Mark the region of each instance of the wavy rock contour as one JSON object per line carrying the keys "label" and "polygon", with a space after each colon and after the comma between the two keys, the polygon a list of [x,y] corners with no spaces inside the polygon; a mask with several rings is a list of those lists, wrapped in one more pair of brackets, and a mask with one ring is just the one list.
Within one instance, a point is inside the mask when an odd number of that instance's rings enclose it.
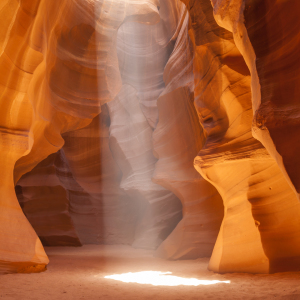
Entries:
{"label": "wavy rock contour", "polygon": [[1,35],[0,67],[2,71],[0,77],[1,111],[3,115],[0,122],[1,134],[1,165],[3,180],[1,196],[0,224],[2,224],[0,234],[0,250],[1,272],[13,269],[19,271],[24,270],[23,265],[36,266],[36,270],[44,269],[48,259],[42,248],[40,241],[22,212],[14,192],[14,183],[50,154],[58,151],[63,145],[64,141],[60,134],[88,125],[93,117],[99,114],[101,105],[113,99],[120,88],[120,79],[116,49],[117,32],[122,23],[128,21],[155,23],[159,21],[157,1],[113,1],[109,0],[97,1],[73,1],[67,0],[56,2],[40,0],[17,2],[12,0],[1,3],[0,12],[4,25]]}

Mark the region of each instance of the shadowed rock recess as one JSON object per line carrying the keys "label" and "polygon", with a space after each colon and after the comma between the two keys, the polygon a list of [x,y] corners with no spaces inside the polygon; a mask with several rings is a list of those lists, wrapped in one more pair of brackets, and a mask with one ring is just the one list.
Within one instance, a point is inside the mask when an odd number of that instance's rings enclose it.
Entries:
{"label": "shadowed rock recess", "polygon": [[115,244],[155,250],[155,256],[170,260],[210,257],[209,270],[221,273],[231,272],[270,273],[286,271],[300,271],[300,141],[298,137],[300,129],[299,20],[300,3],[293,1],[266,0],[73,0],[50,1],[44,0],[3,0],[0,4],[0,223],[0,273],[45,271],[49,260],[42,246],[79,246],[87,244]]}

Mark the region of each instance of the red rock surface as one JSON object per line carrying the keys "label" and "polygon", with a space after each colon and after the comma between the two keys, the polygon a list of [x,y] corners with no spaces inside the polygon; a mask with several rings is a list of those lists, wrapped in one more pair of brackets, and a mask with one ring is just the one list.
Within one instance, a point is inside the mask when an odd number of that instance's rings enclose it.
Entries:
{"label": "red rock surface", "polygon": [[69,181],[68,178],[64,177],[64,184],[69,192],[70,209],[72,218],[77,232],[82,243],[87,244],[114,244],[118,243],[125,244],[132,244],[137,216],[136,203],[127,196],[120,187],[122,173],[112,155],[109,145],[109,131],[110,119],[106,105],[102,109],[100,116],[96,117],[90,125],[82,129],[64,134],[65,144],[62,150],[70,172],[74,178],[75,184]]}
{"label": "red rock surface", "polygon": [[158,99],[159,121],[153,135],[154,151],[159,160],[156,165],[153,181],[174,192],[182,202],[183,210],[183,218],[174,230],[158,249],[156,255],[164,258],[175,259],[191,259],[210,256],[212,252],[220,227],[224,210],[221,198],[215,188],[201,176],[193,167],[193,161],[198,152],[202,148],[205,141],[205,137],[194,106],[194,95],[193,56],[192,45],[188,33],[189,15],[185,6],[181,5],[180,10],[181,16],[176,33],[177,37],[175,47],[164,70],[164,79],[166,87]]}
{"label": "red rock surface", "polygon": [[217,188],[223,198],[225,209],[225,214],[216,244],[209,265],[209,269],[218,272],[244,272],[263,273],[293,270],[298,270],[300,266],[300,244],[299,237],[300,224],[299,220],[300,206],[296,196],[276,162],[260,142],[253,138],[251,129],[253,114],[251,96],[258,92],[253,89],[253,75],[249,71],[242,55],[246,49],[240,46],[240,41],[243,37],[238,25],[242,18],[238,9],[241,2],[213,1],[214,13],[210,1],[195,2],[191,0],[189,4],[192,22],[192,30],[191,35],[195,45],[194,73],[195,79],[195,104],[201,122],[206,133],[206,142],[195,160],[195,167],[201,174]]}
{"label": "red rock surface", "polygon": [[2,71],[0,77],[1,109],[1,165],[2,173],[0,221],[2,225],[0,233],[0,252],[1,270],[14,269],[21,271],[15,264],[33,266],[39,271],[49,262],[38,238],[22,212],[14,192],[13,174],[16,182],[23,175],[52,153],[57,152],[63,145],[62,133],[77,129],[88,125],[93,117],[99,114],[101,105],[115,97],[121,86],[116,47],[117,28],[126,21],[157,23],[159,19],[156,1],[129,1],[126,6],[124,2],[117,4],[111,0],[95,1],[73,1],[67,0],[55,2],[40,0],[18,2],[12,0],[1,3],[1,19],[3,23],[1,34],[0,66]]}
{"label": "red rock surface", "polygon": [[46,245],[125,244],[156,250],[156,255],[167,259],[181,259],[211,256],[209,269],[218,272],[269,273],[283,271],[300,270],[300,186],[297,130],[298,122],[298,4],[290,5],[289,1],[223,0],[145,0],[141,1],[77,0],[48,1],[44,0],[3,0],[0,5],[0,167],[0,272],[42,272],[49,261],[40,241]]}
{"label": "red rock surface", "polygon": [[53,154],[36,166],[33,171],[23,176],[16,187],[16,193],[23,211],[43,243],[43,245],[66,246],[81,246],[81,243],[78,238],[69,210],[69,198],[68,193],[60,181],[57,172],[56,164],[59,162],[59,153]]}

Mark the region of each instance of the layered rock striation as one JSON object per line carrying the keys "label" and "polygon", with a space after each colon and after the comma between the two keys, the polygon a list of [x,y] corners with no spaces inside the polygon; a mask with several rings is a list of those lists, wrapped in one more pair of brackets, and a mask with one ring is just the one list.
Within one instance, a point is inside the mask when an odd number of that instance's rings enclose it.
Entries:
{"label": "layered rock striation", "polygon": [[177,37],[175,46],[164,71],[164,79],[166,87],[158,99],[159,121],[153,135],[154,152],[159,160],[156,165],[153,181],[174,192],[182,202],[183,210],[183,218],[174,230],[157,250],[156,255],[167,259],[193,259],[201,257],[209,257],[212,252],[223,217],[223,205],[220,195],[212,185],[204,179],[193,167],[193,161],[198,152],[202,148],[205,141],[205,136],[197,115],[194,104],[193,47],[188,34],[189,16],[186,6],[182,4],[180,8],[180,18],[176,32]]}
{"label": "layered rock striation", "polygon": [[0,273],[44,271],[49,261],[42,245],[79,246],[83,244],[129,244],[137,247],[157,249],[155,255],[170,259],[190,259],[211,255],[209,269],[216,272],[268,273],[300,270],[300,185],[297,131],[298,127],[298,27],[297,4],[290,5],[289,1],[223,0],[99,0],[66,0],[50,2],[45,0],[3,0],[0,5],[0,152],[1,179],[0,192]]}
{"label": "layered rock striation", "polygon": [[122,23],[128,21],[155,23],[159,21],[157,2],[149,0],[140,2],[134,1],[73,1],[66,0],[53,3],[44,0],[24,1],[19,2],[12,0],[2,2],[0,13],[4,25],[1,30],[0,66],[2,71],[0,81],[1,105],[1,156],[2,181],[0,223],[2,224],[0,234],[0,259],[1,271],[12,270],[23,271],[35,269],[39,272],[48,263],[48,259],[37,236],[22,212],[14,191],[14,182],[44,159],[61,148],[64,142],[61,134],[88,125],[100,111],[100,106],[115,97],[121,86],[116,47],[117,32]]}
{"label": "layered rock striation", "polygon": [[111,118],[110,133],[110,147],[114,157],[123,173],[121,187],[129,197],[139,203],[139,217],[133,246],[138,247],[156,249],[161,243],[172,231],[182,217],[182,208],[179,199],[169,190],[152,181],[153,174],[157,160],[153,154],[153,128],[157,127],[158,117],[157,99],[165,87],[163,76],[164,69],[174,47],[177,25],[180,20],[180,2],[174,1],[165,1],[160,4],[159,14],[160,22],[154,25],[149,26],[142,24],[138,26],[133,23],[127,23],[122,25],[119,30],[117,44],[120,71],[123,85],[121,91],[115,99],[107,104]]}
{"label": "layered rock striation", "polygon": [[[195,81],[195,104],[201,122],[206,134],[206,143],[199,153],[195,160],[195,167],[203,176],[217,188],[224,201],[225,213],[218,237],[210,262],[209,269],[218,272],[242,272],[265,273],[299,269],[300,248],[299,239],[299,203],[296,196],[276,162],[263,145],[253,137],[251,128],[253,115],[251,96],[251,86],[253,88],[253,75],[249,71],[244,59],[239,50],[239,44],[236,37],[239,28],[229,26],[237,7],[237,3],[229,3],[225,1],[213,1],[215,16],[210,1],[190,1],[189,5],[192,22],[192,29],[191,34],[195,47],[194,71]],[[224,14],[225,8],[229,10]],[[225,28],[219,26],[216,21]]]}
{"label": "layered rock striation", "polygon": [[297,155],[298,147],[298,142],[295,136],[299,126],[298,108],[297,99],[299,92],[297,87],[298,79],[297,71],[299,66],[297,48],[299,44],[298,33],[299,24],[298,15],[299,3],[294,2],[292,7],[288,1],[266,1],[262,2],[250,0],[245,1],[237,0],[228,5],[228,1],[214,0],[213,4],[215,17],[219,25],[232,32],[236,44],[244,58],[251,73],[251,79],[252,99],[254,116],[253,121],[253,136],[261,142],[276,161],[290,185],[299,199],[299,159]]}
{"label": "layered rock striation", "polygon": [[18,182],[16,189],[17,196],[23,211],[41,240],[44,246],[82,246],[75,229],[74,224],[70,214],[69,206],[70,206],[68,193],[59,178],[57,166],[61,161],[60,153],[52,154],[40,163],[30,172],[24,175]]}

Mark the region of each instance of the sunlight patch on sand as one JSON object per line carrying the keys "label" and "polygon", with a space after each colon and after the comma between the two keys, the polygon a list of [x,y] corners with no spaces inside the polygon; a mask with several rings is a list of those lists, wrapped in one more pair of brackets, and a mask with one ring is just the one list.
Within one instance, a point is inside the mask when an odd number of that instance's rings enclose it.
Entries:
{"label": "sunlight patch on sand", "polygon": [[230,281],[206,280],[201,280],[194,278],[185,278],[172,275],[171,276],[172,272],[148,271],[142,271],[142,272],[117,274],[106,276],[104,278],[116,280],[128,283],[150,284],[157,286],[175,286],[182,285],[191,286],[208,285],[220,283],[230,283]]}

